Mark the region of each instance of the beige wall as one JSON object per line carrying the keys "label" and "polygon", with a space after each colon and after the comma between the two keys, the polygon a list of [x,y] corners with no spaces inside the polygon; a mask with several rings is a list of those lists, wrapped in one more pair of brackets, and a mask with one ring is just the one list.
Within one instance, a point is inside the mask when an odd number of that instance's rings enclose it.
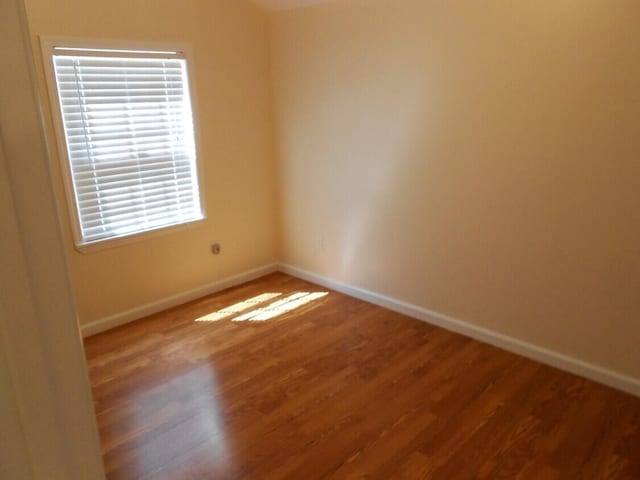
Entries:
{"label": "beige wall", "polygon": [[[81,323],[85,323],[200,286],[275,261],[276,255],[275,186],[271,137],[267,27],[267,16],[248,1],[228,0],[150,0],[67,0],[60,2],[45,0],[26,0],[27,8],[42,92],[46,95],[41,58],[37,36],[42,34],[95,38],[190,42],[194,50],[200,137],[200,152],[204,167],[204,190],[208,219],[194,227],[136,243],[92,253],[79,253],[74,249],[51,124],[50,109],[45,101],[45,113],[49,126],[54,180],[63,213],[62,221],[72,277]],[[212,240],[220,240],[224,251],[218,258],[210,254],[209,245]]]}
{"label": "beige wall", "polygon": [[453,316],[640,379],[640,2],[633,0],[536,1],[356,0],[276,14],[272,20],[272,53],[282,213],[282,261]]}

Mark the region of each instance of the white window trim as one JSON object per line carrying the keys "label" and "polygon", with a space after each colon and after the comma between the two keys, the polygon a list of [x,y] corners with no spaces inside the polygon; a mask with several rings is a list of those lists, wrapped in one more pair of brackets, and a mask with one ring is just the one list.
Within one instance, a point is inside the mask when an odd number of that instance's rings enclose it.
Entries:
{"label": "white window trim", "polygon": [[[141,241],[197,226],[207,219],[204,179],[204,167],[200,147],[200,135],[193,50],[190,44],[181,42],[155,42],[135,40],[92,39],[76,37],[52,36],[39,36],[53,126],[61,170],[75,248],[82,253],[87,253],[116,247]],[[135,50],[163,52],[179,52],[186,60],[192,112],[196,158],[197,180],[199,190],[202,218],[187,222],[123,236],[90,242],[83,242],[80,227],[80,220],[75,199],[71,168],[68,156],[61,109],[59,103],[53,59],[54,49],[62,47],[89,49]],[[166,58],[175,58],[175,54],[169,53]]]}

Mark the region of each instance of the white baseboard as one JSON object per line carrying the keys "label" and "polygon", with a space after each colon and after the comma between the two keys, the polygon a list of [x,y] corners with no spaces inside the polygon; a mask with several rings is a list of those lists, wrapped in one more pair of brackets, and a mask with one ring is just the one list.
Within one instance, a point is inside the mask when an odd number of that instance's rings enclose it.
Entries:
{"label": "white baseboard", "polygon": [[306,270],[287,264],[279,264],[279,271],[362,300],[463,335],[531,359],[631,394],[640,397],[640,379],[633,378],[527,342],[427,309],[361,288],[328,278]]}
{"label": "white baseboard", "polygon": [[81,331],[84,338],[116,327],[164,310],[217,292],[255,279],[278,270],[278,264],[275,263],[266,265],[208,284],[137,307],[91,322],[81,326]]}

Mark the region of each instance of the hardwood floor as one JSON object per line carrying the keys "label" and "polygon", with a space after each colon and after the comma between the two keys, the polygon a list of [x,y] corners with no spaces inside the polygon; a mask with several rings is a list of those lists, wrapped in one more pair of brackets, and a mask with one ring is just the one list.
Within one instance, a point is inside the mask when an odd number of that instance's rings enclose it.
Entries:
{"label": "hardwood floor", "polygon": [[[213,321],[194,321],[198,318],[265,293],[282,294],[263,303],[263,307],[297,292],[320,292],[324,289],[279,273],[86,339],[86,349],[108,479],[447,479],[640,479],[640,400],[608,388],[335,292],[265,321],[231,321],[252,309]],[[267,318],[274,308],[257,314]]]}

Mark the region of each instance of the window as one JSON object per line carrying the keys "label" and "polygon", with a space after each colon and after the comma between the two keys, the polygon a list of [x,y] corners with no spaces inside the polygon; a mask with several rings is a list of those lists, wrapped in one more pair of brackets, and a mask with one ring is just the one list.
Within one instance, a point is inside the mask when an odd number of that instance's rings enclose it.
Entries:
{"label": "window", "polygon": [[184,50],[158,49],[98,48],[72,43],[43,40],[43,45],[58,139],[63,159],[67,193],[73,214],[75,243],[80,247],[204,219],[201,204],[193,117],[188,76],[188,63]]}

